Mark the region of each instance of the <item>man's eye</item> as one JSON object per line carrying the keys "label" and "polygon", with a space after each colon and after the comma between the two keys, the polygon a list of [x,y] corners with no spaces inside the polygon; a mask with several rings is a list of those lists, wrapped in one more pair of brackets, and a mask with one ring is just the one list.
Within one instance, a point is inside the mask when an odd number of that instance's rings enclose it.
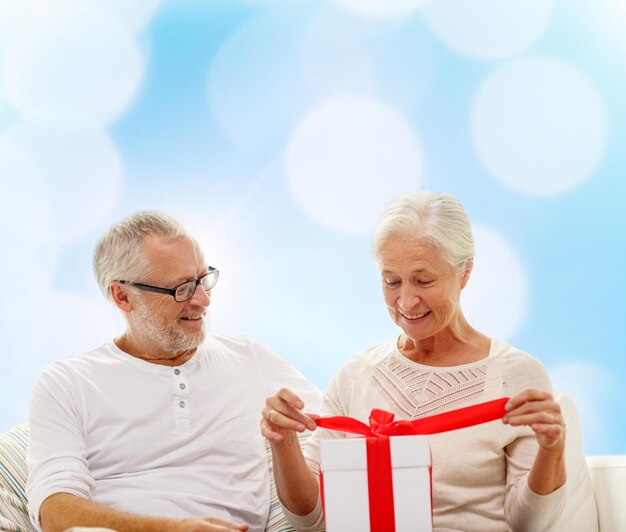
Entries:
{"label": "man's eye", "polygon": [[391,280],[386,279],[385,278],[384,283],[386,286],[396,286],[400,284],[400,281],[396,280]]}
{"label": "man's eye", "polygon": [[429,285],[434,281],[431,279],[427,279],[429,280],[418,280],[418,284],[425,286]]}

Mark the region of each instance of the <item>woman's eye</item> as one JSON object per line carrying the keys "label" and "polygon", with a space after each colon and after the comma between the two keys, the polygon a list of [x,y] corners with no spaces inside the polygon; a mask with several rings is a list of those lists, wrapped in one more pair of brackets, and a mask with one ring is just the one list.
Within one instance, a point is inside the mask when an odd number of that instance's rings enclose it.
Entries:
{"label": "woman's eye", "polygon": [[427,279],[429,280],[418,280],[418,284],[423,285],[421,286],[426,286],[432,283],[434,281],[431,279]]}
{"label": "woman's eye", "polygon": [[385,285],[391,287],[396,286],[400,284],[400,281],[396,280],[391,280],[385,279],[384,282]]}

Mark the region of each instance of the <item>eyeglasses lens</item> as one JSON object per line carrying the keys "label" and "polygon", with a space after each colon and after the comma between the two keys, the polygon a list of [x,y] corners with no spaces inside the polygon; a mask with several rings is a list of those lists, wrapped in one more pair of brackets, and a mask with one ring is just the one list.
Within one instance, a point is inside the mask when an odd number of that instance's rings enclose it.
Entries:
{"label": "eyeglasses lens", "polygon": [[195,292],[197,285],[200,284],[205,291],[211,290],[217,282],[220,273],[216,270],[211,270],[199,280],[193,280],[181,285],[176,289],[175,296],[175,300],[178,302],[183,302],[191,298]]}
{"label": "eyeglasses lens", "polygon": [[194,295],[195,289],[197,285],[195,280],[193,280],[181,285],[176,289],[175,298],[176,302],[181,302],[185,301],[189,299]]}
{"label": "eyeglasses lens", "polygon": [[220,273],[216,270],[210,270],[201,280],[202,286],[205,291],[211,290],[216,284]]}

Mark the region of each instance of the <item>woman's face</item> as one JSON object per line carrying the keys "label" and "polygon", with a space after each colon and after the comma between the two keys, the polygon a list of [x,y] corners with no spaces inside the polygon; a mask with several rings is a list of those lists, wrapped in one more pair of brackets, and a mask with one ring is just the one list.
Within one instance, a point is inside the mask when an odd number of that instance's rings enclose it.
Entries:
{"label": "woman's face", "polygon": [[390,239],[381,247],[379,258],[380,262],[384,299],[391,317],[410,339],[418,341],[448,332],[454,333],[456,318],[460,316],[460,293],[467,281],[470,273],[458,273],[445,259],[441,252],[422,239],[396,237]]}

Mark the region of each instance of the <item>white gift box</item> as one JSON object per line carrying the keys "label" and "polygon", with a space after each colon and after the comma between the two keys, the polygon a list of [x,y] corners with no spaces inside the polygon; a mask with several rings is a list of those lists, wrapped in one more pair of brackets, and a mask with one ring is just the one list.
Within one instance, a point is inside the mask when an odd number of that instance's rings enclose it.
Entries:
{"label": "white gift box", "polygon": [[[323,474],[324,507],[326,528],[326,532],[370,532],[370,519],[366,443],[366,438],[345,438],[321,441],[320,468]],[[390,436],[390,443],[393,485],[393,495],[396,532],[432,532],[431,478],[430,474],[431,458],[428,436]]]}

